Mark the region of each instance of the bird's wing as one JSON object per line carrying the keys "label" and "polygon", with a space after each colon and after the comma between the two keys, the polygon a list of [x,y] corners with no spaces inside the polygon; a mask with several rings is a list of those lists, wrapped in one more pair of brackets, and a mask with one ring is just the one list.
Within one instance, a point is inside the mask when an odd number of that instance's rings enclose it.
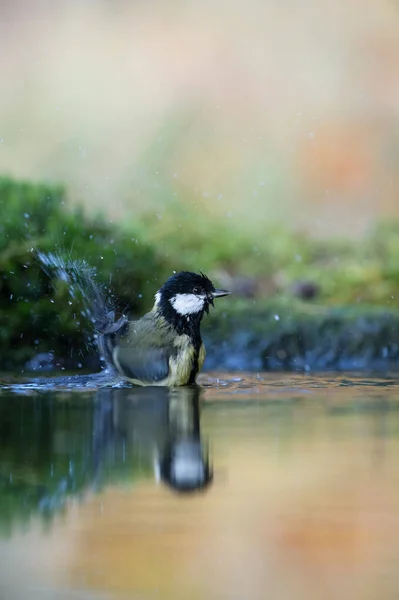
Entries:
{"label": "bird's wing", "polygon": [[157,347],[142,348],[120,345],[114,351],[114,361],[119,368],[119,371],[127,378],[147,383],[156,383],[166,379],[169,373],[169,354],[165,348]]}
{"label": "bird's wing", "polygon": [[127,329],[117,339],[113,354],[113,359],[122,374],[130,379],[137,380],[148,384],[160,382],[168,377],[170,368],[169,360],[174,351],[173,342],[173,337],[169,329],[165,324],[150,313],[138,321],[130,321]]}

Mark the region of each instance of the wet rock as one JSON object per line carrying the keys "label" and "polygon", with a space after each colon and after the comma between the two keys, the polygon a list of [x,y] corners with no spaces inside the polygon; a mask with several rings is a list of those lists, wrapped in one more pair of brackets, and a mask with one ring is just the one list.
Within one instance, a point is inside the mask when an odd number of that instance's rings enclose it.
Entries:
{"label": "wet rock", "polygon": [[280,307],[274,301],[273,306],[236,311],[212,317],[212,324],[206,323],[204,330],[204,337],[207,348],[206,368],[211,369],[327,371],[331,370],[395,370],[399,364],[399,312],[349,307],[338,309],[319,307],[309,310],[308,305],[299,305],[294,308]]}

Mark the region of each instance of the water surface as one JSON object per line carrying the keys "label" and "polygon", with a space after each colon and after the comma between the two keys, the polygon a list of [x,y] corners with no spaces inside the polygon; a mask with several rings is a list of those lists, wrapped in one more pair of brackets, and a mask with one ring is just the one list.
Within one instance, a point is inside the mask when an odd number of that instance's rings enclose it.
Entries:
{"label": "water surface", "polygon": [[0,390],[0,600],[77,598],[110,599],[296,599],[382,599],[399,597],[399,468],[399,386],[395,377],[364,377],[253,374],[239,376],[214,374],[202,377],[200,387],[176,390],[101,386],[82,380],[65,380],[59,385],[43,382],[34,385],[3,383]]}

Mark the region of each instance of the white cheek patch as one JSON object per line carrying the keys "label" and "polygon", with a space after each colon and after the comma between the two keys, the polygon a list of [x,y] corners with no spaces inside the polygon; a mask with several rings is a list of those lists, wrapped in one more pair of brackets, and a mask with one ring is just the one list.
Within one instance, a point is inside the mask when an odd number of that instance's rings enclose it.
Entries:
{"label": "white cheek patch", "polygon": [[170,301],[174,309],[181,315],[188,315],[197,313],[202,311],[204,307],[205,301],[205,296],[200,296],[193,294],[176,294]]}

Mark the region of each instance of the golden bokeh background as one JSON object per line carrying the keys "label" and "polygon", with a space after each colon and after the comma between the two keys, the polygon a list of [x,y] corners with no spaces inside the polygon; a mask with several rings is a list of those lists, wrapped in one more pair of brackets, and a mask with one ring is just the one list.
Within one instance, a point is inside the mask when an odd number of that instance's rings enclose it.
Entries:
{"label": "golden bokeh background", "polygon": [[2,173],[26,178],[65,181],[71,200],[105,211],[111,219],[132,218],[146,210],[162,212],[179,197],[213,219],[228,219],[247,230],[280,221],[318,236],[362,234],[379,217],[399,216],[399,140],[396,129],[399,110],[399,8],[392,0],[338,3],[331,0],[224,2],[128,1],[19,0],[2,2],[0,70],[0,165]]}

